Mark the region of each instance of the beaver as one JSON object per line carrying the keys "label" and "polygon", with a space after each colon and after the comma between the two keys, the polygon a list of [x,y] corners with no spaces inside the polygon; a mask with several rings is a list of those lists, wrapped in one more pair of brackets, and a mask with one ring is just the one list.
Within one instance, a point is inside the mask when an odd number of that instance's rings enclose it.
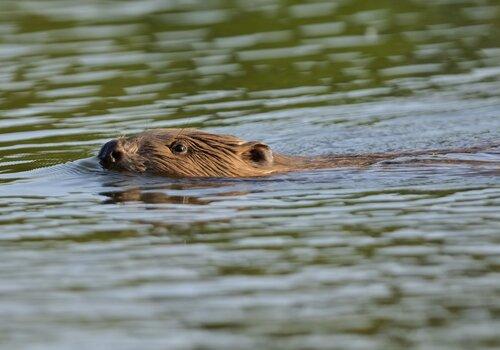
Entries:
{"label": "beaver", "polygon": [[[475,147],[464,149],[391,153],[377,153],[321,156],[311,157],[286,155],[273,152],[267,144],[259,141],[246,141],[231,135],[215,134],[195,129],[154,129],[145,131],[134,136],[117,138],[104,144],[97,155],[102,168],[141,173],[147,173],[175,178],[192,177],[226,177],[235,178],[267,176],[273,174],[293,171],[343,167],[363,167],[401,157],[455,153],[468,153],[477,152],[481,148]],[[438,161],[450,163],[458,161],[450,159],[442,159]]]}

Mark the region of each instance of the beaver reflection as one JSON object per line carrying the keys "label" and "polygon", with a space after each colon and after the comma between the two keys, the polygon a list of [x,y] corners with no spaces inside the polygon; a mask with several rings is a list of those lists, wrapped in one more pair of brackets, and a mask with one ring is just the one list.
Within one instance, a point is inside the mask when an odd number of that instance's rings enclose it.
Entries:
{"label": "beaver reflection", "polygon": [[[99,194],[108,197],[102,204],[112,204],[128,202],[140,202],[148,204],[173,204],[196,205],[207,205],[223,198],[244,196],[248,194],[248,191],[239,191],[235,190],[218,192],[214,194],[209,195],[209,198],[201,198],[196,196],[170,195],[164,192],[147,190],[135,188],[116,191],[103,192]],[[168,185],[169,189],[174,189],[181,190],[188,189],[192,190],[198,188],[202,189],[209,187],[220,187],[222,184],[210,184],[212,183],[196,184],[186,184]]]}
{"label": "beaver reflection", "polygon": [[148,204],[178,204],[201,205],[205,205],[211,203],[211,201],[191,196],[174,196],[159,192],[155,192],[143,191],[139,189],[129,189],[125,190],[112,192],[104,192],[99,194],[108,197],[102,204],[113,204],[127,202],[140,202]]}
{"label": "beaver reflection", "polygon": [[[451,153],[472,153],[493,147],[474,147],[458,149],[381,153],[319,156],[314,157],[289,156],[273,152],[269,146],[259,141],[245,141],[233,136],[213,134],[193,129],[154,129],[129,137],[123,137],[110,141],[103,145],[98,155],[100,164],[106,169],[120,170],[139,173],[149,173],[164,176],[180,178],[189,177],[252,177],[263,176],[283,172],[328,168],[349,167],[362,167],[402,157],[430,156],[443,155]],[[478,163],[474,161],[453,160],[442,158],[426,158],[423,162],[468,163]]]}

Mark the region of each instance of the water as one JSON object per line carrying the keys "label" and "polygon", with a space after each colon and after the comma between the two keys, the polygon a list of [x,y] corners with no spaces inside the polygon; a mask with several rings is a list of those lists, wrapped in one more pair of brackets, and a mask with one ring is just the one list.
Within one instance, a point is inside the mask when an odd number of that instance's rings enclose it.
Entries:
{"label": "water", "polygon": [[261,179],[169,179],[104,172],[92,157],[104,142],[117,135],[158,127],[195,127],[264,141],[277,151],[296,154],[316,154],[427,149],[487,145],[500,140],[500,5],[496,0],[384,1],[231,1],[213,0],[55,1],[3,0],[0,4],[0,256],[0,347],[7,349],[443,349],[491,349],[499,347],[500,191],[498,153],[491,151],[453,157],[484,161],[479,164],[390,164],[361,169],[338,169],[280,175]]}

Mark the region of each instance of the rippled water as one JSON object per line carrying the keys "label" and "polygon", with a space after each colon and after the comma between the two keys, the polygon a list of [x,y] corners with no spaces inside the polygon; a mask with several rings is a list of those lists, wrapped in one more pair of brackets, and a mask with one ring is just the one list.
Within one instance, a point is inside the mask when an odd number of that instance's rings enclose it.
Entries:
{"label": "rippled water", "polygon": [[500,273],[500,170],[498,149],[453,157],[482,162],[473,164],[390,164],[361,169],[338,169],[280,175],[261,179],[205,179],[177,180],[103,172],[92,157],[103,142],[116,135],[141,131],[147,128],[189,126],[265,141],[281,153],[317,154],[450,148],[494,144],[500,140],[500,4],[496,0],[304,1],[143,0],[115,1],[1,0],[0,5],[0,313],[0,347],[7,349],[483,349],[499,347]]}

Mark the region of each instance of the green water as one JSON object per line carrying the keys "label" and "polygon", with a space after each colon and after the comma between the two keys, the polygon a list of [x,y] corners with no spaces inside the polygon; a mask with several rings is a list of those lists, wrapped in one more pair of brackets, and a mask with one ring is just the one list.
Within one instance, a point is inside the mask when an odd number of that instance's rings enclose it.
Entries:
{"label": "green water", "polygon": [[178,180],[104,172],[92,157],[104,142],[116,136],[158,127],[195,127],[265,142],[277,151],[303,155],[447,148],[494,144],[500,140],[500,3],[494,0],[328,1],[131,0],[127,1],[1,0],[0,5],[0,295],[0,349],[495,349],[499,347],[500,253],[500,191],[498,151],[453,156],[481,164],[383,164],[364,169],[335,169],[242,180],[214,179]]}

